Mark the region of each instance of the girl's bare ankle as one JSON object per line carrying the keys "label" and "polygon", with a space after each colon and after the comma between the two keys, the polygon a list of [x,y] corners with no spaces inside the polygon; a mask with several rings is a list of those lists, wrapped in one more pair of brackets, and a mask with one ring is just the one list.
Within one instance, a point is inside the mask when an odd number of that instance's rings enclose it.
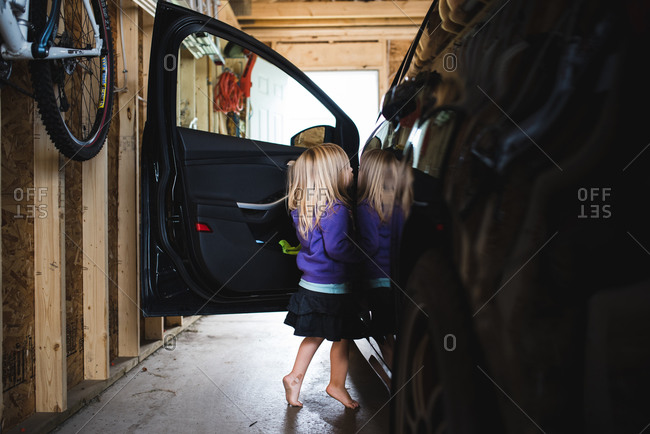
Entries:
{"label": "girl's bare ankle", "polygon": [[296,381],[301,382],[304,376],[304,375],[299,373],[297,374],[291,372],[285,376],[284,379],[288,379],[287,380],[292,382]]}

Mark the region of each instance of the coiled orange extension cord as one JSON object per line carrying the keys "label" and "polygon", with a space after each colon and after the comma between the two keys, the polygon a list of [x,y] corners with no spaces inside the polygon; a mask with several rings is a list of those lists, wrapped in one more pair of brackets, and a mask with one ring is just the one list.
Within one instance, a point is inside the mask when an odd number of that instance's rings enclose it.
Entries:
{"label": "coiled orange extension cord", "polygon": [[233,112],[239,114],[243,108],[243,93],[239,86],[237,76],[233,73],[229,71],[224,71],[219,78],[217,86],[214,87],[214,96],[213,107],[214,111],[224,112],[226,113]]}

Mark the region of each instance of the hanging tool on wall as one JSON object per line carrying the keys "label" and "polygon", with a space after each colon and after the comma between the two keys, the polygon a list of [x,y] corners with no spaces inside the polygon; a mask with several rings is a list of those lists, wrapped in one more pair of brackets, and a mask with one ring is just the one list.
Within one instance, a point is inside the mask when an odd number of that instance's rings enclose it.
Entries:
{"label": "hanging tool on wall", "polygon": [[244,54],[246,54],[248,58],[244,71],[240,80],[240,87],[243,93],[245,98],[250,98],[250,91],[252,84],[251,80],[252,72],[255,63],[257,58],[256,54],[250,52],[246,53],[247,49]]}
{"label": "hanging tool on wall", "polygon": [[257,58],[257,54],[251,53],[248,49],[234,54],[235,49],[227,46],[225,51],[228,57],[235,57],[236,54],[242,55],[248,58],[247,62],[241,77],[238,79],[236,75],[227,68],[219,77],[218,84],[214,88],[214,100],[213,107],[214,111],[240,113],[244,108],[244,98],[249,98],[252,84],[251,79],[253,68]]}
{"label": "hanging tool on wall", "polygon": [[231,71],[227,69],[220,74],[217,84],[214,88],[213,110],[218,112],[231,113],[229,112],[239,113],[243,108],[243,93],[238,84],[238,77]]}
{"label": "hanging tool on wall", "polygon": [[[214,88],[213,110],[217,112],[222,112],[228,114],[228,117],[231,122],[227,123],[228,134],[239,137],[244,133],[248,109],[246,105],[247,99],[250,98],[252,71],[257,58],[257,55],[236,44],[229,42],[224,49],[224,53],[227,58],[247,58],[246,64],[240,78],[228,68],[226,67],[219,77],[217,85]],[[243,119],[241,118],[242,112],[244,112]],[[240,125],[243,120],[244,126]]]}

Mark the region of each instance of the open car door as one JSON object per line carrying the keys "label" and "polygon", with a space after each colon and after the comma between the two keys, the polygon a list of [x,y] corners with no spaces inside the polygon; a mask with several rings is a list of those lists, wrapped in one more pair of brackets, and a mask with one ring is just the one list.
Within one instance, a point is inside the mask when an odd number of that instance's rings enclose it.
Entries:
{"label": "open car door", "polygon": [[352,167],[356,168],[359,139],[356,127],[334,102],[303,73],[268,47],[242,32],[215,19],[166,2],[159,2],[156,13],[150,63],[147,119],[143,135],[141,165],[141,268],[142,306],[147,316],[210,314],[285,310],[290,294],[296,290],[299,276],[294,255],[283,253],[282,240],[295,247],[298,243],[286,207],[286,174],[289,162],[296,159],[310,144],[326,141],[341,144],[352,160]]}

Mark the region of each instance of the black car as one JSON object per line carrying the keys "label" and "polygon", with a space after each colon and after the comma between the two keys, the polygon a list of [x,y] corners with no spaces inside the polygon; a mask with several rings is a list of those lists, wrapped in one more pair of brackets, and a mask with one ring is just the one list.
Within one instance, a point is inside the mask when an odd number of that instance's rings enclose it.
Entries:
{"label": "black car", "polygon": [[[485,1],[434,1],[386,96],[375,132],[360,147],[392,149],[414,172],[415,200],[394,265],[393,286],[399,295],[400,326],[389,357],[373,338],[357,343],[391,388],[392,432],[640,432],[650,423],[650,374],[646,371],[650,358],[650,229],[647,202],[649,191],[648,66],[639,60],[647,55],[650,14],[647,2]],[[150,64],[147,123],[144,130],[141,167],[141,274],[143,311],[150,316],[283,311],[300,277],[293,258],[282,247],[298,244],[285,207],[287,165],[311,143],[334,142],[345,148],[356,171],[360,146],[357,130],[350,118],[302,72],[261,42],[217,20],[166,2],[158,2]],[[185,59],[202,59],[224,77],[205,98],[214,105],[207,117],[196,116],[191,94],[182,87]],[[252,70],[262,79],[250,88]],[[235,90],[229,71],[242,80]]]}

